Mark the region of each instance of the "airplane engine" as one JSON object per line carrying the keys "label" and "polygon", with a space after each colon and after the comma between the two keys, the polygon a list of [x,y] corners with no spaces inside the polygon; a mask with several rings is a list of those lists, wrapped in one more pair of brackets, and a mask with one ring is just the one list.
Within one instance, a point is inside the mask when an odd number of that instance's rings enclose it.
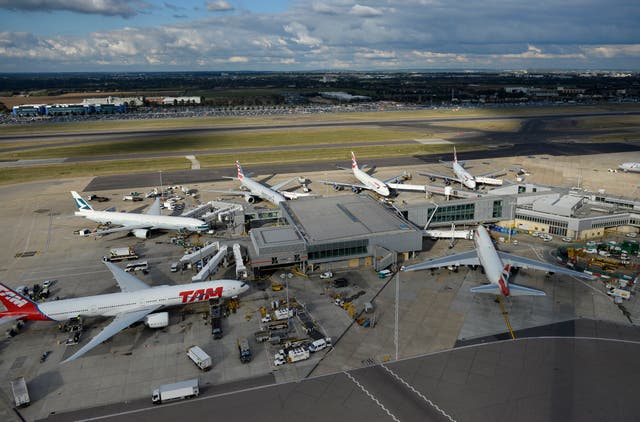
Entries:
{"label": "airplane engine", "polygon": [[342,186],[335,184],[334,183],[333,188],[336,191],[341,191],[343,190],[343,186]]}
{"label": "airplane engine", "polygon": [[145,325],[151,328],[163,328],[169,326],[169,319],[168,312],[161,312],[157,313],[154,313],[146,316],[143,321]]}
{"label": "airplane engine", "polygon": [[429,180],[432,182],[435,182],[436,180],[436,178],[432,176],[429,176]]}
{"label": "airplane engine", "polygon": [[131,232],[133,233],[135,237],[143,239],[147,239],[150,237],[150,233],[148,229],[136,229]]}
{"label": "airplane engine", "polygon": [[447,185],[447,186],[451,184],[451,180],[447,179],[444,180],[445,185]]}
{"label": "airplane engine", "polygon": [[245,201],[250,204],[252,204],[256,202],[256,198],[254,196],[250,195],[245,195]]}
{"label": "airplane engine", "polygon": [[357,187],[353,186],[354,187],[351,187],[352,192],[357,193],[361,192],[361,189]]}

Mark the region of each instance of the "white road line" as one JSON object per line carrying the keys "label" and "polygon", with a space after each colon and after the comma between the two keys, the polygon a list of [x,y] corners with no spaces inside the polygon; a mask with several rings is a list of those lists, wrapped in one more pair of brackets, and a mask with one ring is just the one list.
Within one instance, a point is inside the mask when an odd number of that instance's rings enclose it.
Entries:
{"label": "white road line", "polygon": [[454,419],[438,406],[426,397],[403,379],[389,368],[383,364],[379,365],[409,389],[422,399],[429,405],[435,409],[445,417],[452,422],[456,422]]}
{"label": "white road line", "polygon": [[398,418],[391,413],[385,406],[381,404],[379,400],[376,398],[367,390],[349,373],[345,371],[344,374],[352,381],[373,401],[392,418],[395,422],[400,422]]}

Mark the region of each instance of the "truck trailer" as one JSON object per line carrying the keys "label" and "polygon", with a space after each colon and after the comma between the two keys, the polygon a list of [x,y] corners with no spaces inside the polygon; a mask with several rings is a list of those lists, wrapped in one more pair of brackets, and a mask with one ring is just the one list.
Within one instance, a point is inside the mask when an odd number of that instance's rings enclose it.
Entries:
{"label": "truck trailer", "polygon": [[212,366],[212,360],[210,356],[202,349],[198,346],[191,346],[187,351],[187,355],[200,369],[204,371],[208,371]]}
{"label": "truck trailer", "polygon": [[138,259],[138,256],[135,251],[133,247],[125,247],[111,248],[108,256],[103,257],[103,261],[114,262],[119,261],[127,259],[127,260]]}
{"label": "truck trailer", "polygon": [[170,401],[196,397],[199,395],[198,378],[170,384],[161,385],[158,389],[154,389],[152,393],[152,402],[155,404],[159,404]]}
{"label": "truck trailer", "polygon": [[30,398],[28,392],[27,386],[24,377],[20,377],[11,381],[11,387],[16,407],[24,407],[29,406],[30,402]]}

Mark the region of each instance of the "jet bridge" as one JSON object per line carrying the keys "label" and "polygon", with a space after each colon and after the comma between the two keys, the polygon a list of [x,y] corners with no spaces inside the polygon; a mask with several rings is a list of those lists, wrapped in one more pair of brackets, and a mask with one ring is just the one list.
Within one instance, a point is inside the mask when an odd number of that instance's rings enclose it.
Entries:
{"label": "jet bridge", "polygon": [[184,255],[180,260],[180,264],[184,265],[186,264],[190,264],[192,265],[199,261],[206,259],[215,254],[220,248],[219,242],[214,242],[190,254]]}
{"label": "jet bridge", "polygon": [[208,223],[215,220],[222,222],[224,217],[237,211],[242,211],[243,209],[242,205],[232,203],[217,201],[210,201],[195,208],[181,215],[184,217],[198,218]]}
{"label": "jet bridge", "polygon": [[244,264],[241,247],[237,242],[233,246],[233,253],[235,261],[236,273],[236,279],[246,279],[248,276],[247,269]]}
{"label": "jet bridge", "polygon": [[207,263],[196,276],[192,277],[192,282],[200,282],[205,280],[216,272],[219,264],[226,258],[228,246],[226,245],[222,245],[219,250]]}

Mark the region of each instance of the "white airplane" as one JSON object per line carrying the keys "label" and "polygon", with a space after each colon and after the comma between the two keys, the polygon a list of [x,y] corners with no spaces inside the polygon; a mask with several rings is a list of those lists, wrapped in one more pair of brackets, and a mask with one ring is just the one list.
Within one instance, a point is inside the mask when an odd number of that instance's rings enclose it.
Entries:
{"label": "white airplane", "polygon": [[438,178],[444,180],[448,183],[453,180],[470,189],[475,190],[479,183],[484,184],[502,186],[503,180],[490,177],[495,175],[504,174],[506,170],[500,170],[491,172],[476,176],[471,175],[463,166],[464,162],[458,162],[456,150],[454,146],[454,160],[452,163],[440,161],[445,164],[451,164],[455,177],[442,175],[429,172],[419,171],[418,174],[425,175],[432,179]]}
{"label": "white airplane", "polygon": [[53,301],[38,304],[0,283],[0,300],[8,311],[0,312],[0,323],[18,320],[43,321],[63,321],[79,317],[114,317],[113,321],[85,345],[62,363],[74,360],[133,324],[141,320],[150,328],[160,328],[168,326],[168,312],[153,312],[166,307],[206,301],[212,298],[228,298],[237,296],[249,289],[249,284],[235,280],[219,280],[172,286],[163,286],[151,287],[137,278],[111,263],[105,263],[113,275],[122,292]]}
{"label": "white airplane", "polygon": [[322,181],[324,184],[333,185],[334,189],[340,190],[347,186],[355,192],[363,190],[370,190],[381,196],[386,197],[390,196],[393,191],[402,191],[425,192],[425,186],[397,183],[402,179],[404,175],[392,177],[383,181],[376,178],[361,169],[358,165],[354,152],[351,152],[352,164],[351,168],[354,176],[361,184],[355,184],[330,181],[326,180]]}
{"label": "white airplane", "polygon": [[640,163],[638,162],[626,162],[621,164],[617,167],[619,168],[625,172],[640,172]]}
{"label": "white airplane", "polygon": [[496,250],[489,234],[484,226],[480,225],[475,230],[473,239],[475,244],[475,249],[441,258],[438,258],[401,268],[401,271],[411,271],[461,265],[481,265],[490,284],[470,288],[473,293],[485,293],[508,296],[522,296],[527,295],[544,296],[546,292],[508,282],[511,268],[518,268],[531,269],[580,277],[593,280],[593,276],[540,261],[521,257]]}
{"label": "white airplane", "polygon": [[224,177],[226,178],[240,180],[242,187],[247,190],[208,190],[208,192],[215,192],[243,196],[245,197],[245,201],[249,203],[255,203],[257,199],[265,200],[277,205],[287,199],[296,199],[300,197],[313,196],[309,193],[299,193],[281,190],[285,186],[299,178],[295,177],[286,181],[270,187],[254,180],[245,175],[239,161],[236,161],[237,173],[237,178],[231,177]]}
{"label": "white airplane", "polygon": [[142,214],[108,211],[95,211],[76,191],[70,191],[78,208],[74,215],[80,216],[99,223],[110,225],[115,224],[121,227],[92,232],[93,235],[104,235],[115,232],[128,231],[132,232],[136,237],[144,239],[148,238],[151,230],[161,229],[170,230],[187,230],[196,232],[210,229],[204,221],[193,218],[174,216],[165,216],[161,215],[159,198],[158,197],[149,209],[146,214]]}

